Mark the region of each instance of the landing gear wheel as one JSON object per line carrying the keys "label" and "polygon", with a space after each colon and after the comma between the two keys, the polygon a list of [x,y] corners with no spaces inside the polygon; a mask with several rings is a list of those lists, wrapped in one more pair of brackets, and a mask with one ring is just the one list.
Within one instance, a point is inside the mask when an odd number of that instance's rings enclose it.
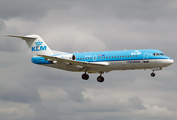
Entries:
{"label": "landing gear wheel", "polygon": [[98,82],[104,82],[104,77],[100,76],[98,76],[97,79]]}
{"label": "landing gear wheel", "polygon": [[89,79],[89,75],[85,73],[82,75],[82,79],[84,80],[88,80]]}
{"label": "landing gear wheel", "polygon": [[151,73],[151,77],[155,77],[155,73]]}

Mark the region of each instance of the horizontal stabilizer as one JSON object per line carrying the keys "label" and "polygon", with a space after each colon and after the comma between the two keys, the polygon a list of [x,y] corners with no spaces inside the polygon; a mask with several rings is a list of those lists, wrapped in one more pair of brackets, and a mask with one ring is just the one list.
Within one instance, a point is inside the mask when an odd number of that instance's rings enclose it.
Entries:
{"label": "horizontal stabilizer", "polygon": [[24,40],[35,40],[36,38],[37,37],[27,36],[23,36],[11,35],[4,35],[10,37],[15,37],[20,38]]}

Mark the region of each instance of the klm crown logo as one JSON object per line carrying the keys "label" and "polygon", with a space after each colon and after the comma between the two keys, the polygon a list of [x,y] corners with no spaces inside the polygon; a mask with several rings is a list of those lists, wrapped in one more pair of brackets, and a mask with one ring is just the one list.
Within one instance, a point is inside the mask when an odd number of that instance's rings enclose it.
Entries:
{"label": "klm crown logo", "polygon": [[38,40],[39,41],[34,43],[38,46],[42,45],[43,42],[41,42]]}
{"label": "klm crown logo", "polygon": [[42,46],[43,42],[40,42],[38,39],[38,42],[35,42],[36,46],[32,47],[31,46],[31,51],[46,51],[47,50],[47,46]]}

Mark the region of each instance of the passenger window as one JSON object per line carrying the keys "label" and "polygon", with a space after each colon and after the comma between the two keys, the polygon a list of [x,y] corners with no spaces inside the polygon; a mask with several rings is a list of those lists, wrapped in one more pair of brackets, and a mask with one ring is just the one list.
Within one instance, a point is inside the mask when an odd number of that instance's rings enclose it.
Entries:
{"label": "passenger window", "polygon": [[113,56],[112,57],[113,59]]}
{"label": "passenger window", "polygon": [[116,57],[117,56],[113,57],[116,58]]}
{"label": "passenger window", "polygon": [[121,59],[121,56],[120,57]]}
{"label": "passenger window", "polygon": [[107,56],[106,58],[108,58]]}
{"label": "passenger window", "polygon": [[155,56],[155,53],[153,53],[153,56]]}
{"label": "passenger window", "polygon": [[116,57],[119,58],[119,56]]}
{"label": "passenger window", "polygon": [[121,57],[124,58],[124,56]]}
{"label": "passenger window", "polygon": [[125,57],[126,59],[126,56]]}

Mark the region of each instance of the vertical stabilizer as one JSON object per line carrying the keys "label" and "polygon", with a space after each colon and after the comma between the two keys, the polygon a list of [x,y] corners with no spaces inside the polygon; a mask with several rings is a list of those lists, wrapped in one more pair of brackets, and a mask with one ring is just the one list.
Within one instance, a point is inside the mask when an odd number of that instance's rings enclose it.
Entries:
{"label": "vertical stabilizer", "polygon": [[24,40],[25,40],[30,49],[30,50],[33,54],[34,56],[39,55],[53,55],[53,52],[51,50],[43,40],[40,36],[36,35],[19,36],[11,35],[7,35],[5,36],[14,37],[20,38]]}

